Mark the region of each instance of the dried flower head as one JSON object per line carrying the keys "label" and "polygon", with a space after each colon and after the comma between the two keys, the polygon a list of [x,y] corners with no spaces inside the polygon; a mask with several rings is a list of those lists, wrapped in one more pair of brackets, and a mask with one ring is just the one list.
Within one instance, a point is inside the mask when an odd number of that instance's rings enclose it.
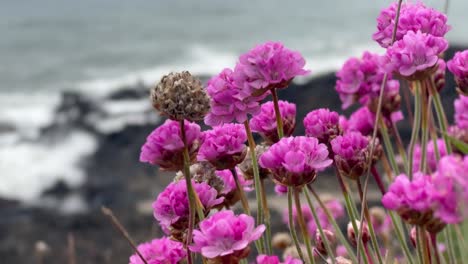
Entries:
{"label": "dried flower head", "polygon": [[200,80],[191,75],[187,70],[179,73],[171,73],[162,77],[161,81],[151,90],[151,98],[153,106],[163,114],[174,120],[181,120],[186,119],[191,121],[198,120],[202,120],[208,112],[210,108],[210,100],[203,87]]}
{"label": "dried flower head", "polygon": [[[254,179],[252,160],[250,152],[250,148],[247,148],[247,153],[244,160],[238,165],[238,167],[242,172],[245,178],[248,179]],[[259,144],[261,145],[256,145],[255,151],[257,159],[258,160],[259,158],[269,147],[264,144]],[[270,174],[269,170],[261,167],[259,167],[259,172],[261,180],[262,179],[268,178]]]}
{"label": "dried flower head", "polygon": [[[190,178],[197,183],[205,182],[210,186],[217,190],[218,194],[222,194],[224,187],[224,183],[222,179],[216,174],[216,168],[208,162],[201,161],[203,162],[198,162],[190,166]],[[177,172],[174,180],[177,181],[184,180],[185,176],[183,171]]]}
{"label": "dried flower head", "polygon": [[274,235],[272,239],[272,246],[277,249],[283,250],[292,244],[292,239],[289,233],[285,232],[279,232]]}
{"label": "dried flower head", "polygon": [[[162,237],[164,238],[157,239],[138,245],[137,249],[142,255],[148,264],[177,264],[182,261],[186,258],[187,252],[184,248],[182,242],[174,241],[166,237]],[[138,254],[133,254],[129,259],[129,264],[144,264],[141,258]]]}

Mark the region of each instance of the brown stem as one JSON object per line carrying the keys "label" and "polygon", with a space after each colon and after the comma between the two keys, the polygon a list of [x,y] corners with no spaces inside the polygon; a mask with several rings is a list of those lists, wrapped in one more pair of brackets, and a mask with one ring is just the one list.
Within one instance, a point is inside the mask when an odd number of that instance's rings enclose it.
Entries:
{"label": "brown stem", "polygon": [[102,206],[101,209],[102,213],[109,218],[109,219],[119,232],[127,241],[140,258],[145,264],[149,264],[138,249],[134,241],[132,240],[127,231],[115,216],[112,211],[112,210],[106,207]]}
{"label": "brown stem", "polygon": [[246,214],[251,215],[251,214],[247,198],[243,189],[241,185],[240,184],[239,178],[237,172],[235,168],[231,168],[233,169],[230,169],[235,181],[236,186],[239,193],[242,206]]}
{"label": "brown stem", "polygon": [[383,196],[386,193],[385,186],[380,176],[380,175],[375,167],[376,166],[372,166],[371,171],[378,186]]}
{"label": "brown stem", "polygon": [[437,245],[436,233],[431,233],[430,236],[432,246],[434,250],[435,260],[436,258],[436,264],[440,264],[440,258],[439,251]]}

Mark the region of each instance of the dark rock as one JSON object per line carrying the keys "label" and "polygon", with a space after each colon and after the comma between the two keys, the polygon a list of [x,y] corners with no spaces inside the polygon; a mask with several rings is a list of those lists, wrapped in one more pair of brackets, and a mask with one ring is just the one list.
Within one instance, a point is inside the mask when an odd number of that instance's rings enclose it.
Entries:
{"label": "dark rock", "polygon": [[58,198],[62,198],[69,194],[71,190],[69,186],[62,180],[60,180],[57,182],[51,187],[44,191],[43,195],[48,196],[53,196]]}

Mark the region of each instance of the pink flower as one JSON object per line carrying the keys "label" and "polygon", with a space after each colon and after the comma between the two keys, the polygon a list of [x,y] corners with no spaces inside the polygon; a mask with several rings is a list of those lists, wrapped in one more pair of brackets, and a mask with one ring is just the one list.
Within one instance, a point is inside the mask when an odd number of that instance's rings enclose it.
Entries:
{"label": "pink flower", "polygon": [[[169,170],[181,170],[183,167],[183,151],[184,145],[180,133],[180,125],[178,121],[166,120],[164,124],[154,130],[147,138],[145,144],[141,147],[140,162],[147,162],[154,165],[159,165],[161,168]],[[193,161],[199,147],[202,134],[200,127],[197,124],[186,121],[184,123],[189,154]]]}
{"label": "pink flower", "polygon": [[[187,254],[181,242],[174,241],[166,237],[162,237],[164,238],[157,239],[138,245],[138,250],[142,255],[148,264],[176,264],[185,259]],[[129,259],[129,264],[144,264],[139,255],[133,254]]]}
{"label": "pink flower", "polygon": [[304,124],[306,136],[314,137],[318,139],[320,143],[328,144],[330,140],[341,134],[342,130],[339,124],[339,114],[335,112],[325,108],[321,108],[308,113],[304,119]]}
{"label": "pink flower", "polygon": [[[429,141],[427,144],[426,151],[426,159],[427,169],[432,172],[436,170],[438,161],[435,148],[434,143],[433,141]],[[415,146],[413,158],[413,172],[419,171],[419,169],[420,171],[422,150],[420,144],[416,144]],[[448,153],[446,149],[445,142],[443,139],[439,138],[438,140],[437,138],[437,148],[439,152],[441,157],[445,157]]]}
{"label": "pink flower", "polygon": [[234,168],[234,166],[241,162],[244,158],[246,153],[246,147],[245,143],[247,139],[247,135],[244,126],[239,124],[224,124],[224,125],[216,127],[204,133],[204,138],[197,156],[198,161],[208,161],[219,170]]}
{"label": "pink flower", "polygon": [[[179,181],[170,183],[158,196],[152,206],[154,211],[154,216],[164,230],[170,231],[172,225],[185,222],[187,220],[189,213],[189,205],[186,182],[184,179]],[[206,211],[209,212],[210,208],[223,202],[223,198],[217,198],[217,191],[204,182],[198,183],[192,181],[193,188],[198,195],[201,202]]]}
{"label": "pink flower", "polygon": [[410,31],[400,40],[396,42],[390,47],[388,48],[383,60],[386,65],[386,69],[391,72],[395,72],[406,77],[415,76],[416,73],[424,73],[431,70],[436,64],[438,60],[438,55],[443,52],[448,48],[448,43],[444,38],[422,33],[419,31],[416,32]]}
{"label": "pink flower", "polygon": [[358,132],[346,132],[343,136],[339,136],[332,140],[331,143],[332,149],[334,154],[335,164],[342,175],[354,179],[356,179],[361,176],[365,172],[368,167],[369,159],[368,161],[369,153],[369,138],[364,136]]}
{"label": "pink flower", "polygon": [[[326,201],[323,202],[328,210],[334,219],[338,219],[343,217],[345,215],[344,212],[344,208],[340,201],[336,199],[330,199]],[[327,215],[322,207],[317,206],[315,207],[318,218],[322,228],[325,229],[333,229],[333,226],[328,219]],[[317,231],[317,224],[314,219],[312,219],[307,223],[308,229],[308,231],[311,236],[315,235]]]}
{"label": "pink flower", "polygon": [[[335,88],[339,94],[341,100],[343,104],[341,108],[345,109],[347,108],[357,101],[364,105],[370,104],[373,99],[377,99],[382,84],[385,71],[381,63],[382,59],[380,55],[371,53],[367,51],[363,53],[362,58],[351,58],[345,62],[342,68],[336,74],[338,79]],[[397,93],[399,89],[399,81],[393,80],[391,76],[387,76],[389,77],[386,84],[385,90],[396,89]]]}
{"label": "pink flower", "polygon": [[243,251],[248,249],[250,243],[260,238],[265,229],[265,225],[260,225],[255,228],[255,221],[253,217],[243,214],[236,216],[232,210],[224,210],[214,214],[199,223],[199,230],[193,230],[193,236],[194,244],[189,248],[194,252],[199,252],[205,257],[211,259],[219,257],[226,257],[236,255],[241,255],[245,254]]}
{"label": "pink flower", "polygon": [[259,163],[261,167],[268,169],[272,172],[273,176],[277,183],[290,186],[301,186],[315,180],[316,172],[322,170],[329,166],[332,162],[332,160],[328,158],[328,151],[326,145],[320,144],[316,138],[300,136],[298,137],[291,137],[283,138],[278,142],[274,144],[260,156]]}
{"label": "pink flower", "polygon": [[[238,189],[237,188],[234,178],[230,170],[226,169],[227,170],[219,170],[215,172],[218,177],[221,178],[224,184],[224,187],[221,193],[226,195],[230,193],[234,192]],[[245,180],[240,171],[236,168],[240,184],[243,188],[244,191],[251,191],[253,182],[252,180]]]}
{"label": "pink flower", "polygon": [[310,72],[303,69],[305,61],[299,52],[291,51],[278,42],[266,42],[266,43],[258,45],[248,52],[240,56],[239,61],[236,66],[234,72],[234,76],[236,84],[244,89],[254,96],[260,96],[268,90],[272,88],[285,88],[294,77],[301,75],[305,75]]}
{"label": "pink flower", "polygon": [[468,94],[468,50],[465,50],[460,52],[456,52],[452,60],[448,61],[447,64],[448,69],[454,74],[457,84],[461,91],[463,91],[467,96]]}
{"label": "pink flower", "polygon": [[441,219],[446,223],[451,224],[455,224],[462,221],[462,214],[466,212],[467,208],[466,204],[468,201],[468,156],[465,157],[465,161],[460,157],[455,155],[451,155],[442,158],[439,162],[438,169],[434,176],[434,184],[436,192],[435,216]]}
{"label": "pink flower", "polygon": [[242,90],[242,88],[234,84],[233,75],[233,70],[226,68],[218,75],[212,78],[208,81],[207,92],[211,99],[210,104],[211,108],[210,111],[204,120],[207,125],[214,126],[220,125],[226,123],[235,122],[242,123],[248,119],[247,114],[256,114],[260,111],[260,106],[258,102],[252,98],[248,97]]}
{"label": "pink flower", "polygon": [[287,190],[288,190],[287,186],[286,186],[279,184],[275,184],[275,188],[274,189],[276,194],[281,195],[287,194]]}
{"label": "pink flower", "polygon": [[[349,119],[346,123],[347,129],[343,130],[346,132],[356,131],[366,136],[372,134],[375,126],[376,114],[369,110],[369,108],[364,106],[358,109],[352,113]],[[387,114],[384,118],[385,123],[389,126],[403,119],[403,115],[401,111],[396,111],[391,113],[385,113]]]}
{"label": "pink flower", "polygon": [[280,262],[279,258],[277,256],[273,256],[263,255],[264,254],[257,256],[256,260],[256,264],[301,264],[303,263],[301,260],[290,257],[292,256],[287,256],[284,262]]}
{"label": "pink flower", "polygon": [[[256,115],[250,120],[250,124],[252,131],[260,134],[267,142],[272,143],[276,143],[279,139],[277,132],[277,127],[275,111],[273,102],[270,101],[262,104],[260,113]],[[285,101],[278,101],[281,117],[282,117],[283,125],[284,136],[289,136],[293,133],[296,123],[295,119],[296,113],[296,105]]]}
{"label": "pink flower", "polygon": [[[421,31],[422,33],[426,33],[436,37],[442,37],[452,28],[447,23],[447,19],[446,15],[434,9],[426,7],[423,3],[419,2],[414,3],[408,2],[402,4],[400,14],[396,35],[396,41],[400,40],[409,32],[414,32]],[[381,46],[386,48],[390,46],[393,32],[398,4],[394,2],[387,8],[382,10],[377,20],[377,31],[373,35],[373,39],[378,42]]]}
{"label": "pink flower", "polygon": [[468,96],[460,95],[461,96],[457,99],[456,99],[454,103],[455,113],[454,120],[455,118],[455,124],[461,129],[468,129]]}

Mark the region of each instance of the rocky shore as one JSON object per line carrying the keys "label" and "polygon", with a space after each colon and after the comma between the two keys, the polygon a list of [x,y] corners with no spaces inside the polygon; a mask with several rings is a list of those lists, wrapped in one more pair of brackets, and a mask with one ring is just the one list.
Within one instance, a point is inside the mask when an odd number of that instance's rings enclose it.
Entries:
{"label": "rocky shore", "polygon": [[[118,234],[100,211],[100,207],[104,205],[112,209],[136,241],[140,242],[162,235],[152,216],[150,203],[172,178],[170,173],[160,171],[156,168],[138,162],[140,148],[146,137],[162,120],[151,108],[148,99],[148,88],[140,84],[133,86],[125,87],[98,100],[80,92],[67,92],[62,94],[61,101],[55,111],[55,121],[40,131],[40,140],[50,141],[77,130],[86,132],[96,138],[97,146],[95,152],[83,159],[80,164],[86,178],[85,182],[77,186],[71,186],[63,181],[59,181],[45,191],[33,206],[24,204],[18,201],[0,197],[0,255],[3,263],[66,263],[71,254],[76,255],[77,263],[127,263],[128,257],[132,252],[126,241]],[[280,91],[280,98],[297,104],[298,108],[296,134],[304,134],[302,119],[312,109],[325,107],[342,112],[340,108],[341,103],[334,89],[336,78],[334,73],[328,73],[314,78],[303,84],[292,84],[289,88]],[[447,116],[452,120],[455,95],[453,77],[448,73],[446,87],[441,93]],[[316,182],[318,189],[333,193],[336,185],[333,175],[325,175]],[[410,132],[410,125],[406,119],[399,124],[404,139],[408,139]],[[447,53],[448,58],[452,57],[454,52],[463,47],[451,47]],[[5,124],[0,126],[0,133],[15,129]],[[281,221],[274,221],[276,230],[282,229]],[[274,217],[280,217],[281,212],[274,212]],[[406,112],[403,104],[402,109]]]}

